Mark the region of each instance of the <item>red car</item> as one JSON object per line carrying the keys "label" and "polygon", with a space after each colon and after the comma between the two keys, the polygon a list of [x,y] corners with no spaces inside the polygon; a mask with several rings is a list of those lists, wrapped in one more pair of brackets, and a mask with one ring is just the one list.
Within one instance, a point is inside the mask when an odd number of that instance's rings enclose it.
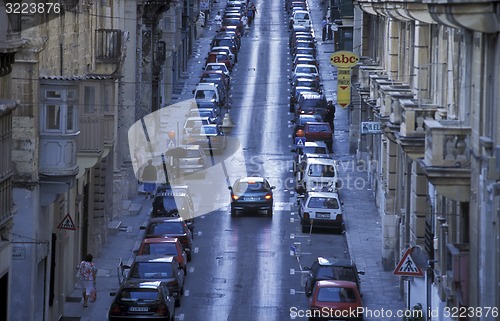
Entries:
{"label": "red car", "polygon": [[303,130],[307,141],[324,141],[330,148],[332,151],[333,145],[332,147],[333,139],[333,132],[331,127],[328,122],[306,122],[304,125]]}
{"label": "red car", "polygon": [[184,272],[185,276],[187,273],[187,257],[185,251],[184,251],[180,242],[178,238],[172,238],[167,237],[163,238],[148,238],[144,239],[138,252],[137,255],[146,255],[169,256],[174,256],[179,265]]}
{"label": "red car", "polygon": [[363,307],[359,291],[355,282],[332,280],[317,281],[313,289],[312,295],[309,301],[309,321],[324,320],[332,320],[336,319],[341,320],[352,320],[363,321]]}
{"label": "red car", "polygon": [[231,71],[232,69],[232,64],[230,59],[228,55],[220,52],[209,52],[206,60],[206,64],[211,63],[224,63],[228,69],[229,70]]}

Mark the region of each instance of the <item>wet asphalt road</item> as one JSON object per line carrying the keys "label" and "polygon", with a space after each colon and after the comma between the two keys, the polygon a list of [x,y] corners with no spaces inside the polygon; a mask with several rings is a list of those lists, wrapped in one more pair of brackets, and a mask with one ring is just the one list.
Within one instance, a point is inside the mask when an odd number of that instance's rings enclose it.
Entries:
{"label": "wet asphalt road", "polygon": [[[232,74],[232,107],[230,113],[233,120],[237,125],[231,136],[240,146],[237,153],[231,156],[214,156],[218,163],[225,157],[230,183],[243,173],[265,176],[276,188],[274,214],[272,219],[263,216],[253,215],[231,218],[229,214],[229,190],[219,186],[215,198],[215,210],[209,207],[214,203],[213,194],[204,196],[203,190],[212,189],[214,185],[210,179],[192,185],[196,206],[210,212],[197,218],[194,243],[195,249],[189,269],[182,306],[177,309],[177,320],[257,320],[261,321],[291,320],[290,308],[307,309],[307,300],[303,292],[301,266],[309,266],[316,256],[348,257],[345,237],[331,232],[315,233],[310,236],[302,234],[297,213],[294,209],[293,175],[290,171],[292,158],[289,122],[293,117],[288,113],[289,81],[291,61],[288,51],[288,19],[281,1],[262,1],[257,4],[258,13],[248,36],[243,38],[238,62]],[[302,256],[298,257],[291,255],[291,245],[300,248]]]}

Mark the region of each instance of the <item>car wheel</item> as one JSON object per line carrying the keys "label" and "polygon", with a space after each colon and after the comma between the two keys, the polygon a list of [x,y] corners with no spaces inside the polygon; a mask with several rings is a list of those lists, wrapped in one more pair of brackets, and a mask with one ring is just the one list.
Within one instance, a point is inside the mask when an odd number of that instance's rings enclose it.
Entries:
{"label": "car wheel", "polygon": [[184,266],[183,271],[184,271],[184,275],[187,275],[187,268],[188,267]]}
{"label": "car wheel", "polygon": [[180,298],[176,298],[175,301],[175,307],[180,307],[181,306],[180,302]]}
{"label": "car wheel", "polygon": [[294,107],[290,102],[289,108],[289,112],[292,113],[294,112]]}
{"label": "car wheel", "polygon": [[190,250],[187,255],[187,261],[190,262],[191,262],[192,258],[192,255]]}
{"label": "car wheel", "polygon": [[272,209],[268,209],[267,214],[267,216],[272,217],[273,215],[273,209],[271,208]]}
{"label": "car wheel", "polygon": [[231,216],[234,217],[236,216],[236,210],[235,209],[231,209]]}

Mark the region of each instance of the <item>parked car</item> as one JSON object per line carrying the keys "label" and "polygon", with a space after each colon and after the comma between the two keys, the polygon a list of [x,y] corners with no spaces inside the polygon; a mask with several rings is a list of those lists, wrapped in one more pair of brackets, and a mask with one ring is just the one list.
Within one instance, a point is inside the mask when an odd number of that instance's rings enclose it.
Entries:
{"label": "parked car", "polygon": [[210,71],[219,70],[223,72],[226,76],[230,77],[230,71],[224,63],[208,63],[205,67],[205,71]]}
{"label": "parked car", "polygon": [[328,122],[306,122],[303,128],[304,134],[306,138],[306,141],[324,141],[330,148],[330,150],[333,150],[333,132],[331,127]]}
{"label": "parked car", "polygon": [[235,216],[238,211],[264,211],[270,218],[273,214],[273,190],[276,186],[271,186],[265,177],[244,177],[236,180],[232,187],[229,185],[231,204],[231,216]]}
{"label": "parked car", "polygon": [[110,292],[114,299],[108,311],[108,321],[135,320],[133,319],[141,320],[165,320],[174,321],[175,315],[175,297],[170,293],[166,281],[155,281],[129,280],[123,284],[117,292]]}
{"label": "parked car", "polygon": [[184,291],[184,274],[179,265],[173,256],[166,256],[162,257],[147,255],[143,255],[138,257],[137,255],[131,266],[121,264],[121,275],[125,276],[125,280],[135,280],[143,282],[152,281],[161,281],[166,283],[169,291],[175,299],[175,306],[180,307],[180,299]]}
{"label": "parked car", "polygon": [[328,158],[309,158],[305,164],[303,159],[299,165],[297,175],[297,185],[298,183],[297,191],[301,193],[309,191],[320,190],[324,187],[332,188],[334,192],[338,187],[340,182],[338,178],[337,167],[336,161]]}
{"label": "parked car", "polygon": [[353,310],[356,317],[352,320],[363,321],[363,306],[359,292],[357,288],[356,283],[347,281],[342,281],[323,280],[317,282],[314,287],[309,302],[309,307],[311,315],[308,319],[310,321],[340,319],[345,320],[345,317],[334,317],[342,314],[350,316]]}
{"label": "parked car", "polygon": [[[201,145],[183,145],[179,146],[185,151],[183,157],[180,157],[178,167],[180,174],[193,173],[199,172],[205,170],[207,166],[207,157]],[[202,172],[203,176],[205,176],[205,172]]]}
{"label": "parked car", "polygon": [[290,150],[295,153],[294,156],[294,174],[296,174],[299,166],[306,155],[323,155],[327,158],[330,158],[329,150],[325,143],[320,141],[316,141],[312,142],[305,142],[304,147]]}
{"label": "parked car", "polygon": [[166,256],[174,256],[177,262],[183,271],[186,276],[187,272],[187,255],[183,249],[181,244],[178,238],[160,237],[162,238],[145,238],[142,242],[137,254],[138,255]]}
{"label": "parked car", "polygon": [[305,64],[297,64],[293,70],[293,74],[301,73],[305,73],[312,74],[319,80],[320,79],[319,75],[319,71],[317,67],[313,65]]}
{"label": "parked car", "polygon": [[301,114],[294,120],[292,120],[292,123],[294,123],[294,126],[292,135],[294,140],[297,136],[297,132],[304,129],[304,125],[308,122],[323,122],[323,118],[318,114]]}
{"label": "parked car", "polygon": [[317,281],[326,280],[339,280],[355,282],[359,292],[360,290],[360,282],[359,275],[364,275],[365,271],[359,271],[356,265],[352,260],[348,259],[317,257],[310,267],[304,267],[304,270],[308,271],[305,287],[305,293],[307,297],[311,296],[313,288]]}
{"label": "parked car", "polygon": [[198,108],[197,107],[190,109],[190,110],[187,117],[208,117],[210,122],[216,124],[220,124],[222,120],[221,120],[220,116],[217,112],[218,109],[204,108]]}
{"label": "parked car", "polygon": [[153,202],[153,208],[151,213],[151,217],[179,217],[183,219],[188,226],[190,230],[194,230],[194,219],[195,215],[193,202],[190,195],[182,192],[164,191],[166,192],[156,193]]}
{"label": "parked car", "polygon": [[292,28],[292,26],[298,25],[307,27],[311,27],[311,21],[309,12],[306,10],[296,10],[290,19],[290,23],[289,27]]}
{"label": "parked car", "polygon": [[154,238],[163,237],[178,238],[182,245],[183,249],[186,253],[187,261],[190,262],[192,257],[192,233],[185,222],[180,218],[151,218],[146,226],[141,226],[140,229],[145,231],[145,238]]}
{"label": "parked car", "polygon": [[233,67],[230,57],[226,54],[222,52],[209,52],[207,56],[206,63],[206,64],[211,63],[224,63],[229,70],[231,71]]}
{"label": "parked car", "polygon": [[190,133],[187,140],[187,144],[194,144],[199,145],[206,151],[210,152],[215,152],[221,154],[223,153],[227,146],[227,142],[226,137],[219,126],[215,124],[205,125],[198,127],[194,128]]}
{"label": "parked car", "polygon": [[308,233],[311,229],[311,225],[313,229],[335,229],[339,231],[344,231],[343,211],[341,202],[337,193],[331,189],[326,191],[312,191],[308,192],[304,195],[299,195],[298,199],[299,205],[299,214],[303,233]]}

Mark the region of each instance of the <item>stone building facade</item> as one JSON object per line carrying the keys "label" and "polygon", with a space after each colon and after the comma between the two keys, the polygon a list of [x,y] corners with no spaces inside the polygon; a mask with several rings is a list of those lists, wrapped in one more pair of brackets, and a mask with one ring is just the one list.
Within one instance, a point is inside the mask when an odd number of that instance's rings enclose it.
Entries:
{"label": "stone building facade", "polygon": [[[369,165],[369,178],[376,194],[383,227],[382,261],[388,270],[393,269],[406,249],[413,248],[414,257],[426,276],[403,284],[404,293],[412,292],[410,306],[420,303],[432,309],[448,307],[500,307],[500,183],[500,92],[500,20],[498,1],[364,1],[355,1],[354,49],[361,58],[359,66],[354,70],[351,112],[352,127],[359,160]],[[379,121],[382,126],[382,135],[360,135],[359,124],[364,121]],[[491,313],[489,317],[475,315],[469,320],[492,320]],[[432,320],[452,320],[441,314]]]}
{"label": "stone building facade", "polygon": [[[167,104],[177,81],[173,75],[164,71],[168,54],[177,58],[175,62],[187,60],[196,34],[191,26],[182,33],[183,21],[189,24],[197,18],[197,1],[148,1],[124,0],[75,1],[72,5],[63,5],[54,14],[7,14],[5,9],[12,1],[0,0],[0,235],[0,293],[7,299],[0,304],[0,319],[15,320],[57,320],[62,316],[64,302],[75,289],[75,268],[86,252],[99,256],[102,245],[106,243],[111,222],[119,218],[122,202],[137,193],[137,182],[132,172],[127,142],[128,128],[141,117]],[[179,75],[186,70],[181,66],[174,72]],[[170,42],[169,35],[176,35],[178,41]],[[165,87],[163,79],[168,77],[172,80]],[[159,24],[169,16],[170,23]]]}

